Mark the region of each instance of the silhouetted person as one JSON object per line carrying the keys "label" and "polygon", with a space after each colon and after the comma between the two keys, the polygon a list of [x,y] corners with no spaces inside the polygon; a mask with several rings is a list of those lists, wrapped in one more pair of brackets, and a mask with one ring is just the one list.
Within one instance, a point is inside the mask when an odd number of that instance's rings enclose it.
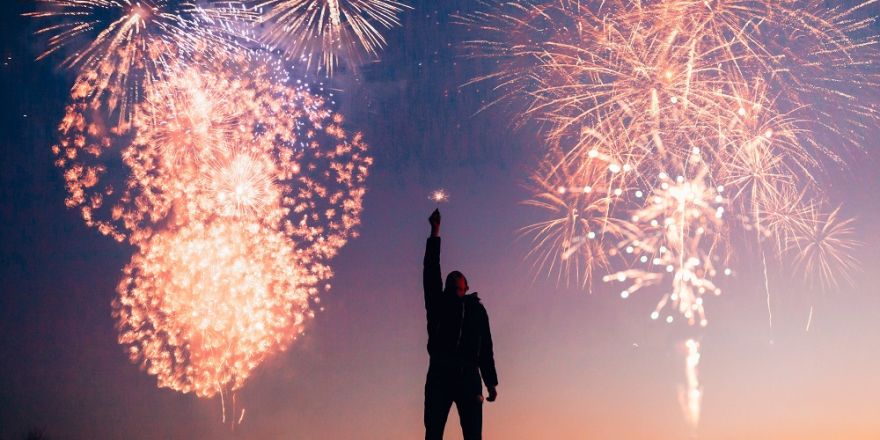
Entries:
{"label": "silhouetted person", "polygon": [[487,400],[491,402],[496,399],[498,381],[494,363],[492,342],[487,312],[475,293],[468,295],[468,284],[463,274],[455,270],[447,275],[444,290],[439,260],[441,243],[439,232],[441,218],[439,210],[435,210],[429,218],[431,234],[427,241],[424,263],[423,279],[428,333],[428,349],[430,360],[425,389],[424,423],[426,431],[425,440],[441,440],[451,405],[455,402],[465,440],[481,440],[482,426],[482,389],[481,376],[488,390]]}

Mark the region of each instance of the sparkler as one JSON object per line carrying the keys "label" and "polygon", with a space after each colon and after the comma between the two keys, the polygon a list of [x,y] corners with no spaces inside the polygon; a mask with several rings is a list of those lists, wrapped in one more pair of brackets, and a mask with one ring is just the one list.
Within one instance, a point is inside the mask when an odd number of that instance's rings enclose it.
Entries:
{"label": "sparkler", "polygon": [[437,204],[439,210],[439,205],[449,201],[449,195],[447,191],[441,188],[431,192],[429,199]]}
{"label": "sparkler", "polygon": [[[264,40],[270,47],[283,49],[292,59],[304,59],[308,66],[314,64],[331,75],[342,57],[355,67],[363,54],[374,58],[386,43],[380,28],[389,29],[400,25],[399,14],[410,7],[403,3],[393,0],[257,0],[255,6],[264,11],[261,21],[266,24]],[[320,61],[313,60],[319,56]]]}

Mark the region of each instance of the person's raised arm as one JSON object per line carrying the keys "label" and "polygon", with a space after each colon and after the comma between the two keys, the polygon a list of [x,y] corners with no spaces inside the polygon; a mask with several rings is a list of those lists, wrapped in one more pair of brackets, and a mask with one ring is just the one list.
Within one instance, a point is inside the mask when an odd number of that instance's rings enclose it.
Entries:
{"label": "person's raised arm", "polygon": [[423,282],[426,309],[430,311],[432,304],[440,295],[442,291],[442,282],[440,264],[440,249],[441,241],[439,233],[441,218],[439,209],[435,209],[428,220],[431,226],[431,235],[427,241],[424,259]]}

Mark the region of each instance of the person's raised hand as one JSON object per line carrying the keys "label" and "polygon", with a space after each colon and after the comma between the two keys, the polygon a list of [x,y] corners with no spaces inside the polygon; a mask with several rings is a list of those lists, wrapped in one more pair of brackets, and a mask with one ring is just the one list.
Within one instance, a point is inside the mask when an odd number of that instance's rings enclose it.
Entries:
{"label": "person's raised hand", "polygon": [[432,213],[428,219],[432,229],[432,236],[439,236],[439,231],[441,220],[441,215],[439,209],[435,209]]}
{"label": "person's raised hand", "polygon": [[497,388],[495,387],[489,387],[488,390],[489,396],[488,394],[487,400],[490,402],[494,402],[496,399],[498,395]]}

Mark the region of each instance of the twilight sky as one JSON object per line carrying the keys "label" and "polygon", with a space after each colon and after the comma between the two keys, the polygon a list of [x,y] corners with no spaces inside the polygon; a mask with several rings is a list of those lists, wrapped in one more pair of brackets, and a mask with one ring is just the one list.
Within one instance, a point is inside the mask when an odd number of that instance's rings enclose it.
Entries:
{"label": "twilight sky", "polygon": [[[518,203],[529,196],[521,187],[542,149],[534,127],[514,128],[503,106],[477,113],[482,103],[496,97],[483,86],[460,86],[485,68],[460,57],[461,31],[449,22],[451,13],[476,6],[472,0],[417,0],[403,16],[403,27],[386,32],[390,44],[379,62],[364,67],[360,81],[344,74],[330,82],[349,131],[363,131],[376,161],[369,180],[360,237],[347,244],[334,262],[333,290],[321,297],[325,310],[311,323],[305,338],[258,369],[238,396],[248,412],[244,423],[234,435],[220,421],[220,403],[155,387],[155,380],[130,363],[118,343],[110,308],[116,284],[133,251],[85,227],[75,211],[65,209],[63,181],[49,151],[72,77],[56,69],[54,60],[34,62],[41,43],[32,36],[34,25],[20,15],[31,2],[3,1],[0,19],[0,80],[3,108],[0,119],[0,439],[20,439],[30,428],[42,428],[52,439],[152,439],[217,438],[294,439],[410,439],[422,437],[423,386],[428,362],[420,272],[432,203],[426,199],[430,191],[441,186],[451,192],[451,201],[443,205],[443,271],[462,270],[489,310],[500,382],[498,402],[484,405],[484,437],[491,439],[677,439],[691,436],[676,397],[684,378],[679,342],[690,337],[702,337],[703,416],[697,435],[706,439],[880,439],[880,270],[880,178],[878,145],[866,145],[870,157],[838,172],[830,194],[857,221],[862,265],[854,287],[820,294],[772,269],[770,279],[775,300],[772,332],[754,258],[744,246],[735,277],[723,281],[724,295],[706,300],[710,323],[703,331],[648,319],[658,297],[646,292],[623,301],[612,286],[595,283],[592,294],[534,275],[527,260],[528,240],[517,238],[516,229],[540,219],[540,214]],[[447,429],[447,439],[461,438],[454,412]],[[803,331],[811,301],[816,306],[811,332]]]}

